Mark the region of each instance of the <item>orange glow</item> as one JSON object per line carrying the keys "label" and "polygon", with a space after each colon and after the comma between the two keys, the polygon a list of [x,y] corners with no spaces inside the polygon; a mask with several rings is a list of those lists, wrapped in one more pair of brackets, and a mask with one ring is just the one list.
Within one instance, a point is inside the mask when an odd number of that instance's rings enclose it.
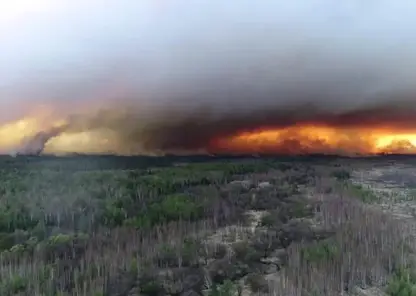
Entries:
{"label": "orange glow", "polygon": [[62,126],[66,123],[62,120],[56,120],[51,124],[46,125],[43,121],[38,118],[33,116],[34,117],[28,117],[0,126],[0,153],[7,153],[14,150],[19,148],[23,140],[32,137],[40,131]]}
{"label": "orange glow", "polygon": [[323,126],[304,125],[306,126],[295,126],[279,129],[268,129],[250,132],[246,132],[230,137],[222,138],[214,141],[213,145],[214,149],[226,152],[245,153],[290,153],[288,154],[309,153],[348,154],[350,155],[359,154],[398,153],[416,153],[416,131],[413,133],[382,129],[358,128],[348,129]]}
{"label": "orange glow", "polygon": [[[230,137],[224,137],[210,141],[209,151],[216,153],[267,153],[298,154],[319,153],[349,155],[368,155],[381,153],[416,154],[416,128],[415,131],[380,128],[340,128],[321,125],[298,125],[279,129],[261,129],[249,132],[242,132]],[[44,153],[62,154],[74,152],[81,153],[106,153],[129,154],[129,148],[119,141],[117,132],[103,129],[77,132],[64,132],[46,142]],[[66,124],[64,120],[54,117],[50,117],[47,108],[37,112],[39,116],[31,116],[0,126],[0,153],[8,153],[18,150],[24,140],[34,136],[40,131],[47,131],[52,128],[59,127]]]}
{"label": "orange glow", "polygon": [[[70,133],[64,132],[55,137],[53,137],[46,143],[44,151],[46,153],[58,154],[75,153],[124,153],[119,148],[116,137],[112,132],[104,130],[93,130],[91,131],[85,131],[74,133]],[[33,137],[41,131],[47,131],[53,128],[64,126],[67,121],[56,119],[47,124],[45,120],[41,120],[42,117],[34,117],[28,117],[0,126],[0,154],[11,153],[19,150],[22,146],[25,139],[29,139]]]}
{"label": "orange glow", "polygon": [[45,152],[48,153],[64,154],[67,153],[90,153],[94,154],[105,153],[116,153],[123,154],[123,151],[118,151],[117,141],[113,134],[110,132],[102,130],[97,130],[93,131],[89,131],[76,133],[64,133],[55,138],[51,139],[45,146]]}

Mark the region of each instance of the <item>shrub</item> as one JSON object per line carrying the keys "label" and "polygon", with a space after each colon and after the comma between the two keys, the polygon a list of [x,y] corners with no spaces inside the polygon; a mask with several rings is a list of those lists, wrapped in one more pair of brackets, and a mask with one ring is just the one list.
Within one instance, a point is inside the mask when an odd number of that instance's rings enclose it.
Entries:
{"label": "shrub", "polygon": [[247,285],[248,284],[252,291],[256,293],[260,292],[265,293],[269,292],[269,289],[268,282],[264,277],[263,275],[259,274],[249,274],[246,280]]}
{"label": "shrub", "polygon": [[398,270],[390,281],[386,290],[387,294],[390,296],[416,296],[416,275],[412,270],[402,268]]}
{"label": "shrub", "polygon": [[336,178],[339,181],[345,181],[351,178],[351,173],[346,170],[336,170],[331,173],[331,176]]}
{"label": "shrub", "polygon": [[261,226],[270,227],[274,226],[279,220],[278,221],[278,216],[276,214],[268,213],[263,216],[262,217],[260,223]]}
{"label": "shrub", "polygon": [[353,197],[360,199],[362,202],[367,203],[374,203],[379,201],[380,199],[371,189],[363,187],[362,185],[354,184],[350,184],[346,186],[348,191]]}
{"label": "shrub", "polygon": [[0,288],[1,295],[5,295],[6,296],[10,295],[14,295],[25,291],[28,287],[28,280],[25,278],[19,275],[12,275],[9,279],[5,280],[2,281]]}
{"label": "shrub", "polygon": [[301,249],[301,255],[303,259],[311,263],[319,263],[326,262],[336,257],[341,255],[341,250],[334,240],[328,239],[330,240],[323,240],[312,244]]}
{"label": "shrub", "polygon": [[213,285],[208,294],[208,296],[233,296],[236,294],[237,290],[237,288],[235,284],[230,280],[226,280],[223,284],[219,285]]}
{"label": "shrub", "polygon": [[141,228],[150,227],[157,224],[166,223],[179,220],[188,220],[193,221],[197,220],[203,216],[204,212],[203,204],[193,200],[190,196],[183,194],[175,194],[166,196],[161,202],[150,203],[150,205],[134,218],[126,219],[124,222],[125,225]]}

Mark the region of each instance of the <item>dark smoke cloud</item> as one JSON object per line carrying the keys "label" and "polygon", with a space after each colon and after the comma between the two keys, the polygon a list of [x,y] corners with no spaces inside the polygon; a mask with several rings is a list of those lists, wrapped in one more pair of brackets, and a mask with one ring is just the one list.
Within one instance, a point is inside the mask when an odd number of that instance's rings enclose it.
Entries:
{"label": "dark smoke cloud", "polygon": [[[88,130],[101,130],[104,135],[111,133],[115,142],[113,149],[122,153],[136,153],[148,151],[210,150],[212,141],[218,138],[263,127],[284,127],[299,123],[320,123],[341,127],[363,126],[416,129],[416,120],[413,115],[416,110],[416,42],[416,3],[408,1],[353,1],[336,2],[325,0],[276,1],[160,0],[127,1],[123,0],[100,5],[92,0],[89,8],[77,0],[64,10],[30,20],[0,35],[5,48],[0,48],[0,77],[3,82],[0,91],[0,111],[11,103],[17,111],[0,113],[0,122],[17,118],[38,104],[54,106],[56,113],[70,121],[66,129],[40,131],[33,143],[34,151],[39,152],[49,139],[64,133],[70,134]],[[33,146],[26,143],[25,151]]]}
{"label": "dark smoke cloud", "polygon": [[12,154],[33,155],[38,155],[42,153],[44,149],[47,142],[60,134],[67,128],[65,127],[53,128],[45,131],[40,131],[33,136],[29,137],[23,139],[21,144],[17,151]]}

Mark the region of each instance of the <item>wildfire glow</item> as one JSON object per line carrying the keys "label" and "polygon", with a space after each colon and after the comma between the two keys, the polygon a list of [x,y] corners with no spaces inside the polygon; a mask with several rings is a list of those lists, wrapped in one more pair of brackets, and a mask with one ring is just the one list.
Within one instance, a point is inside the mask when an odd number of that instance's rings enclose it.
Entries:
{"label": "wildfire glow", "polygon": [[[105,130],[94,130],[75,133],[68,133],[64,132],[55,137],[53,137],[46,143],[44,151],[46,153],[58,154],[73,153],[117,153],[117,142],[113,133]],[[0,126],[0,153],[8,153],[18,151],[25,139],[29,139],[33,137],[40,131],[47,131],[51,129],[60,127],[66,124],[66,120],[54,120],[51,124],[46,124],[37,117],[28,117],[23,119],[8,123],[4,125]]]}
{"label": "wildfire glow", "polygon": [[[263,129],[255,131],[239,133],[233,136],[221,138],[211,142],[209,150],[218,153],[272,153],[295,154],[320,153],[351,155],[362,155],[388,153],[416,154],[416,132],[387,129],[363,128],[339,128],[326,126],[300,125],[279,129]],[[113,153],[126,154],[129,148],[120,146],[117,140],[117,132],[108,130],[95,130],[75,133],[71,132],[65,132],[53,137],[46,143],[44,152],[58,154],[75,152],[82,153]],[[0,153],[6,153],[17,150],[26,138],[32,137],[41,131],[59,127],[65,124],[65,120],[54,120],[45,126],[45,122],[36,117],[28,117],[23,119],[0,126]]]}
{"label": "wildfire glow", "polygon": [[32,137],[37,133],[42,130],[61,126],[65,124],[65,121],[61,120],[55,120],[52,124],[46,125],[40,120],[36,117],[28,117],[12,122],[8,123],[4,125],[0,126],[0,152],[5,153],[17,149],[25,139]]}
{"label": "wildfire glow", "polygon": [[45,149],[45,153],[52,153],[63,154],[72,152],[81,153],[123,153],[117,150],[117,144],[116,140],[111,133],[106,131],[99,130],[97,131],[89,131],[77,133],[64,133],[57,137],[52,139],[46,144]]}
{"label": "wildfire glow", "polygon": [[242,133],[232,137],[225,138],[215,141],[214,146],[218,149],[224,151],[243,153],[259,153],[263,152],[268,153],[314,153],[353,154],[403,153],[416,153],[416,131],[413,133],[388,130],[383,129],[357,128],[351,129],[322,126],[315,126],[308,125],[304,126],[297,126],[281,129],[269,129],[251,132]]}

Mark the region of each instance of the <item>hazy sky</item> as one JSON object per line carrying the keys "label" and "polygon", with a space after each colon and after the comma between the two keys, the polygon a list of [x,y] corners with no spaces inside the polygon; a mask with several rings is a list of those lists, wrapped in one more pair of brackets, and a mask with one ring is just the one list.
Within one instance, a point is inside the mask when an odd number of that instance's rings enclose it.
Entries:
{"label": "hazy sky", "polygon": [[[58,113],[68,115],[92,106],[110,109],[114,106],[134,106],[127,121],[94,120],[93,128],[102,125],[116,130],[135,119],[148,116],[153,122],[166,120],[167,113],[178,122],[184,121],[197,110],[211,110],[211,115],[220,121],[231,117],[237,121],[238,128],[249,128],[257,123],[251,122],[245,127],[243,123],[246,114],[260,114],[264,111],[293,112],[311,105],[327,114],[340,114],[397,105],[413,109],[416,98],[416,2],[408,0],[351,1],[311,0],[286,1],[280,0],[112,0],[15,0],[0,2],[0,123],[23,116],[47,104]],[[84,121],[83,128],[90,128]]]}

